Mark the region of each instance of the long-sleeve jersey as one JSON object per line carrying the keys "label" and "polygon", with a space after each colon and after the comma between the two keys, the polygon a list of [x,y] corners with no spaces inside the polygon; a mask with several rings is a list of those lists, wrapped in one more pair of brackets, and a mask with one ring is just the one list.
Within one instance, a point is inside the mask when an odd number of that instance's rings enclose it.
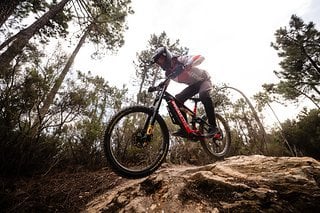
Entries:
{"label": "long-sleeve jersey", "polygon": [[190,55],[185,55],[181,56],[173,57],[172,60],[173,60],[172,67],[168,69],[164,69],[166,70],[166,76],[167,76],[172,73],[174,73],[173,80],[174,80],[180,83],[184,83],[188,85],[191,85],[197,82],[206,80],[210,78],[209,74],[204,70],[198,68],[197,66],[203,62],[204,61],[204,57],[200,55],[188,56]]}

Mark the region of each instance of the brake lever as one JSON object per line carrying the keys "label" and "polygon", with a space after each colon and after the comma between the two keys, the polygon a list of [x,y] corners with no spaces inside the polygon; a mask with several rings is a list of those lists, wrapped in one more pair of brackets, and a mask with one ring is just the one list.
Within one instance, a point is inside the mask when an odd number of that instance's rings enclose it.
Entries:
{"label": "brake lever", "polygon": [[148,88],[148,92],[150,93],[158,90],[158,86],[154,87],[152,86]]}
{"label": "brake lever", "polygon": [[165,81],[164,81],[160,83],[156,86],[152,86],[148,88],[148,92],[152,92],[162,89],[165,85],[167,81],[166,79]]}

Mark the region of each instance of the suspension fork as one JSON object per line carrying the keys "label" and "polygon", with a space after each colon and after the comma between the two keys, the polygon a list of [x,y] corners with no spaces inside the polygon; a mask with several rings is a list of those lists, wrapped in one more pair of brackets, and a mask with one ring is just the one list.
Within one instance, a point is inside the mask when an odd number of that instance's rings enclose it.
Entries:
{"label": "suspension fork", "polygon": [[153,110],[153,111],[152,115],[149,115],[144,125],[144,130],[146,130],[146,134],[147,138],[149,138],[153,135],[154,125],[156,119],[157,113],[158,115],[159,109],[160,107],[166,90],[168,85],[165,85],[162,89],[160,93],[156,99],[155,100],[152,108]]}
{"label": "suspension fork", "polygon": [[152,115],[149,115],[144,126],[145,131],[146,129],[146,134],[147,136],[151,136],[153,135],[154,125],[156,119],[157,113],[158,115],[158,110],[154,110]]}

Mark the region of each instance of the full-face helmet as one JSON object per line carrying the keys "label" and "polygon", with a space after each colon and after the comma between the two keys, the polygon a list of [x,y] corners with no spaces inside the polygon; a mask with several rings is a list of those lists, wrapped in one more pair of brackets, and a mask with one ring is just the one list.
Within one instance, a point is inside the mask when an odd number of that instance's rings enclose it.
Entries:
{"label": "full-face helmet", "polygon": [[152,57],[152,61],[153,63],[157,63],[157,60],[161,57],[163,56],[165,59],[163,64],[159,64],[162,68],[167,69],[165,68],[169,68],[171,67],[172,55],[170,51],[165,47],[161,47],[157,49]]}

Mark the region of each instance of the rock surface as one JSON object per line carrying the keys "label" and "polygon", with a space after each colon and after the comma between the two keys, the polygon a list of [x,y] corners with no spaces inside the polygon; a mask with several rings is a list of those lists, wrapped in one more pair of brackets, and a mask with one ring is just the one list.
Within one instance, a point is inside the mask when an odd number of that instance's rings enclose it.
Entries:
{"label": "rock surface", "polygon": [[208,165],[199,167],[189,166],[172,166],[166,165],[150,176],[145,178],[125,181],[120,185],[100,196],[88,203],[85,212],[315,212],[317,208],[320,208],[320,162],[308,157],[270,157],[256,155],[252,156],[237,156],[228,158],[223,161]]}

